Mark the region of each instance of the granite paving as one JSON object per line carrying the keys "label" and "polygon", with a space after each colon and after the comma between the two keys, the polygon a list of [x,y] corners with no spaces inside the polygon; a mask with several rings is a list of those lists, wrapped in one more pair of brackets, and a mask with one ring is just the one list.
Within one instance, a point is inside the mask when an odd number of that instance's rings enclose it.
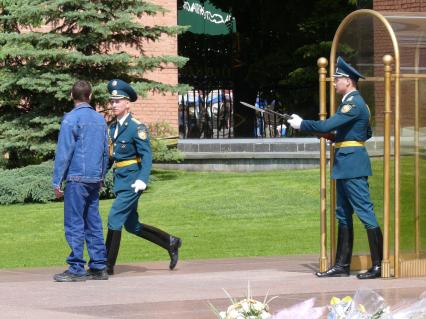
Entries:
{"label": "granite paving", "polygon": [[66,267],[11,269],[0,269],[0,318],[94,319],[100,318],[189,319],[216,319],[209,304],[223,311],[230,303],[223,289],[236,299],[243,298],[247,293],[247,287],[249,282],[251,294],[257,299],[263,301],[266,294],[279,297],[271,302],[270,307],[275,312],[315,296],[317,306],[326,306],[332,296],[342,297],[354,294],[358,288],[370,288],[381,294],[390,305],[397,305],[405,300],[414,301],[426,290],[426,278],[380,279],[359,281],[354,274],[346,278],[316,278],[313,273],[318,270],[318,256],[302,256],[264,257],[180,261],[176,270],[169,272],[167,262],[148,262],[133,264],[121,264],[116,267],[116,274],[105,281],[90,281],[71,283],[55,283],[52,278],[55,273],[62,272]]}

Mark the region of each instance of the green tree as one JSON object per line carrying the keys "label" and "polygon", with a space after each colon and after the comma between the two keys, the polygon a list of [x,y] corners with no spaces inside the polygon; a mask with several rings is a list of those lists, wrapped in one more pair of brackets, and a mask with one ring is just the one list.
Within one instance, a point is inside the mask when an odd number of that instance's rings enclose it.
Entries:
{"label": "green tree", "polygon": [[77,0],[5,0],[0,2],[0,93],[0,153],[9,158],[7,162],[10,168],[49,159],[53,156],[61,115],[72,108],[69,94],[72,84],[78,79],[88,80],[93,84],[94,98],[93,103],[104,108],[107,102],[106,81],[115,78],[120,78],[133,84],[141,96],[149,90],[166,91],[178,91],[180,86],[172,86],[148,80],[143,78],[144,72],[160,68],[169,63],[181,68],[187,59],[177,56],[159,56],[153,57],[144,55],[143,46],[144,41],[156,41],[163,35],[173,36],[184,30],[180,26],[148,26],[143,24],[144,17],[164,13],[165,9],[157,5],[142,0],[99,0],[95,1]]}

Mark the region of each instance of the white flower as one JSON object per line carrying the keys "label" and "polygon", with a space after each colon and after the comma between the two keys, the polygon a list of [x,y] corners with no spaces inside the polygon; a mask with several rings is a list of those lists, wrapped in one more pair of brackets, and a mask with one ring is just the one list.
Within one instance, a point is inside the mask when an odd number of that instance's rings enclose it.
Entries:
{"label": "white flower", "polygon": [[244,312],[249,312],[251,307],[251,306],[248,300],[244,299],[241,303],[242,308]]}
{"label": "white flower", "polygon": [[246,298],[238,301],[231,297],[231,295],[224,289],[225,293],[231,301],[232,304],[228,307],[226,311],[219,312],[211,303],[210,305],[212,309],[216,314],[218,319],[272,319],[272,316],[269,311],[268,303],[278,297],[273,297],[268,300],[268,292],[263,303],[259,301],[252,299],[250,292],[250,285],[248,285],[248,293]]}
{"label": "white flower", "polygon": [[254,305],[253,303],[253,309],[259,312],[264,310],[266,307],[266,305],[258,301],[255,301]]}
{"label": "white flower", "polygon": [[235,319],[241,314],[235,309],[231,309],[229,310],[228,308],[226,319],[234,319],[235,317]]}
{"label": "white flower", "polygon": [[261,316],[260,314],[260,319],[268,319],[272,318],[272,315],[266,312],[262,312]]}

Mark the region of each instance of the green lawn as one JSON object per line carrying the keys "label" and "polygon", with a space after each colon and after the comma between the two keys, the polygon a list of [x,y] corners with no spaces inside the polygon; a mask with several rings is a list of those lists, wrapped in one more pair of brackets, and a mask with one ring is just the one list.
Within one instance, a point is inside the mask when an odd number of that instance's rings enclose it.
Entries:
{"label": "green lawn", "polygon": [[[256,173],[202,173],[171,171],[155,172],[156,179],[149,191],[145,192],[139,203],[139,212],[141,221],[161,228],[184,239],[180,257],[185,259],[222,257],[314,253],[318,250],[319,216],[318,212],[319,196],[318,181],[320,173],[316,170],[280,171]],[[0,249],[0,268],[17,267],[61,265],[69,252],[63,233],[63,202],[47,204],[36,204],[0,206],[0,231],[2,242]],[[131,234],[124,233],[123,240],[118,262],[154,260],[167,260],[168,256],[165,251]],[[103,200],[100,205],[105,227],[112,200]]]}
{"label": "green lawn", "polygon": [[[181,254],[181,259],[213,258],[247,256],[263,256],[319,253],[319,169],[247,173],[210,173],[167,171],[155,171],[155,181],[139,202],[139,212],[141,221],[161,228],[184,239]],[[2,239],[0,250],[0,268],[63,265],[69,250],[63,234],[63,202],[46,204],[36,204],[0,206],[0,235]],[[154,260],[169,260],[165,251],[139,238],[124,232],[118,263]],[[379,214],[381,214],[382,181],[380,172],[372,179],[370,184]],[[368,247],[362,226],[357,220],[356,231],[355,251],[364,250]],[[105,227],[112,200],[103,200],[100,205]],[[380,163],[375,163],[376,169],[381,169]]]}

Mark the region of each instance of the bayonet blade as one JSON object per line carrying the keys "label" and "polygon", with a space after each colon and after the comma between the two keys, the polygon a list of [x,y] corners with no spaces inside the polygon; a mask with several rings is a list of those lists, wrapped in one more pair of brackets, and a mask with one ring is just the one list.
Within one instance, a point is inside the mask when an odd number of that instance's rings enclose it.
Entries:
{"label": "bayonet blade", "polygon": [[290,119],[292,117],[286,113],[282,114],[269,109],[263,109],[259,108],[254,105],[250,104],[246,102],[240,101],[241,104],[245,106],[255,110],[262,113],[266,113],[276,115],[285,119],[286,120]]}
{"label": "bayonet blade", "polygon": [[240,101],[241,104],[247,107],[255,110],[259,112],[263,113],[266,111],[263,109],[259,108],[254,105],[252,105],[246,102]]}

